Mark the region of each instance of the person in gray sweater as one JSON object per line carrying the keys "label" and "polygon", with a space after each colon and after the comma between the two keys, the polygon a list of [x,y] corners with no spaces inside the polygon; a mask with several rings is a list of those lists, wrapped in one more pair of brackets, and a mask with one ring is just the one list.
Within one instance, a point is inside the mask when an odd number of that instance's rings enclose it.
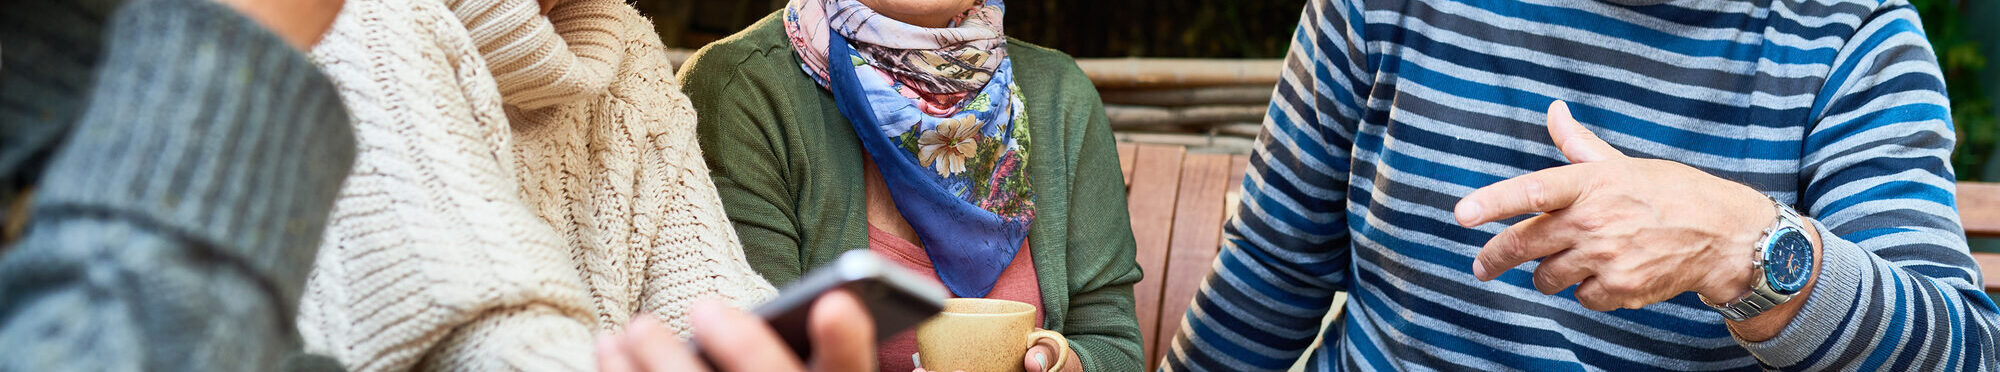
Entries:
{"label": "person in gray sweater", "polygon": [[333,17],[322,5],[306,14],[234,1],[225,4],[203,0],[26,0],[0,5],[0,205],[25,205],[25,215],[0,216],[0,225],[22,226],[0,255],[0,371],[264,371],[277,369],[300,348],[292,318],[331,205],[356,151],[347,115],[332,85],[299,50],[310,46]]}

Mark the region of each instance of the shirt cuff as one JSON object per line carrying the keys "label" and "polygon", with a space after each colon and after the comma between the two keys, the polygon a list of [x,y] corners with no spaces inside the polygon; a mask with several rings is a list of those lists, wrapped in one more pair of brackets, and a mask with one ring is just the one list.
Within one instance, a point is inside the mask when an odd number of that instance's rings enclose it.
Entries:
{"label": "shirt cuff", "polygon": [[1865,342],[1870,340],[1835,340],[1834,336],[1843,328],[1856,326],[1848,321],[1856,316],[1863,284],[1871,282],[1876,274],[1871,252],[1830,232],[1832,230],[1815,220],[1808,218],[1818,231],[1821,243],[1821,254],[1817,277],[1803,307],[1791,322],[1773,338],[1760,342],[1747,341],[1732,331],[1736,341],[1767,366],[1782,368],[1797,365],[1829,350],[1827,343],[1836,341]]}
{"label": "shirt cuff", "polygon": [[346,114],[334,86],[302,53],[229,7],[207,0],[150,0],[129,2],[111,16],[103,65],[91,90],[88,106],[39,181],[33,224],[54,223],[66,218],[94,218],[123,220],[189,242],[186,248],[229,262],[272,284],[280,303],[295,303],[313,258],[330,209],[354,156],[355,144]]}

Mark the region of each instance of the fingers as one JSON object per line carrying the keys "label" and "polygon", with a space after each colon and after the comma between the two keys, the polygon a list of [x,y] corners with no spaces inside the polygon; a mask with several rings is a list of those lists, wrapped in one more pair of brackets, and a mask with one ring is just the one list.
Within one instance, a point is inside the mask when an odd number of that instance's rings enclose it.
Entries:
{"label": "fingers", "polygon": [[1614,295],[1605,288],[1603,280],[1593,278],[1579,283],[1575,295],[1580,304],[1590,310],[1603,312],[1619,308]]}
{"label": "fingers", "polygon": [[1651,304],[1665,301],[1683,292],[1662,290],[1662,286],[1654,282],[1662,278],[1628,272],[1612,272],[1608,271],[1587,279],[1578,284],[1575,296],[1585,308],[1596,311],[1609,311],[1622,308],[1629,309],[1638,309]]}
{"label": "fingers", "polygon": [[1586,194],[1592,181],[1593,165],[1580,164],[1550,168],[1498,182],[1473,191],[1460,201],[1455,207],[1454,216],[1462,226],[1471,227],[1523,214],[1557,211],[1574,205]]}
{"label": "fingers", "polygon": [[867,371],[876,370],[876,359],[874,327],[872,319],[861,302],[845,289],[827,293],[816,300],[809,316],[808,334],[815,349],[812,363],[815,371]]}
{"label": "fingers", "polygon": [[631,359],[632,354],[627,352],[627,345],[622,344],[620,335],[607,332],[599,335],[596,341],[595,356],[598,363],[598,370],[602,372],[639,372],[635,361]]}
{"label": "fingers", "polygon": [[1578,249],[1570,249],[1555,254],[1542,259],[1535,271],[1533,277],[1533,283],[1538,291],[1545,294],[1553,295],[1590,277],[1593,273],[1592,264],[1585,262],[1589,260],[1589,253],[1583,253]]}
{"label": "fingers", "polygon": [[622,360],[625,364],[615,365],[600,362],[600,370],[613,371],[617,367],[630,368],[629,371],[707,371],[705,367],[687,346],[673,333],[652,316],[639,316],[628,325],[621,340],[615,342],[623,345],[625,356]]}
{"label": "fingers", "polygon": [[1607,160],[1625,157],[1622,153],[1609,145],[1575,120],[1565,102],[1559,100],[1551,103],[1547,113],[1547,127],[1553,142],[1571,163],[1583,163]]}
{"label": "fingers", "polygon": [[718,369],[725,371],[803,371],[803,366],[780,338],[764,322],[744,311],[733,308],[721,301],[713,298],[707,298],[697,302],[689,314],[689,320],[698,334],[696,340]]}
{"label": "fingers", "polygon": [[1502,273],[1525,262],[1561,252],[1574,244],[1574,230],[1562,228],[1552,215],[1543,215],[1527,219],[1507,228],[1489,240],[1474,258],[1473,269],[1474,276],[1483,281],[1495,279]]}
{"label": "fingers", "polygon": [[1498,182],[1470,193],[1454,208],[1454,216],[1462,226],[1470,227],[1522,214],[1554,211],[1574,205],[1590,189],[1593,169],[1581,165],[1594,162],[1623,158],[1623,154],[1595,135],[1572,118],[1566,103],[1557,100],[1549,108],[1548,129],[1554,143],[1570,161],[1577,164],[1546,169],[1518,177]]}

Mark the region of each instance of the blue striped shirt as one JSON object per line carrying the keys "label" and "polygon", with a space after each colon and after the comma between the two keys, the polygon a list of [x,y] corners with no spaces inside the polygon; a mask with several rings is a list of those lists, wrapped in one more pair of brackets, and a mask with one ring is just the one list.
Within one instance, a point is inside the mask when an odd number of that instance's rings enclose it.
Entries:
{"label": "blue striped shirt", "polygon": [[[1274,371],[1289,367],[1319,334],[1326,340],[1307,359],[1312,370],[1892,370],[1896,371],[1995,370],[1996,304],[1983,292],[1955,210],[1953,177],[1948,160],[1954,141],[1944,83],[1915,11],[1905,0],[1648,1],[1512,0],[1311,0],[1303,14],[1246,180],[1240,214],[1227,226],[1227,241],[1166,354],[1165,370]],[[1568,101],[1576,118],[1627,155],[1677,161],[1763,191],[1808,216],[1823,234],[1818,282],[1795,320],[1773,339],[1753,343],[1733,337],[1719,314],[1689,293],[1641,309],[1598,312],[1582,308],[1571,291],[1544,296],[1532,285],[1532,261],[1485,283],[1471,276],[1472,259],[1485,242],[1518,218],[1468,229],[1455,224],[1451,207],[1472,189],[1566,163],[1544,128],[1545,108],[1554,100]],[[1321,332],[1317,324],[1339,290],[1350,294],[1343,317]]]}

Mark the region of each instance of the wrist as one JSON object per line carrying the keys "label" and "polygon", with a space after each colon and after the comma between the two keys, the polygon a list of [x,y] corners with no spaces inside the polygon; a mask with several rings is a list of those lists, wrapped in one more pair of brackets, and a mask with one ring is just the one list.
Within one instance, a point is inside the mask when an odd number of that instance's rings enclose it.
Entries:
{"label": "wrist", "polygon": [[1710,300],[1722,303],[1742,298],[1749,293],[1760,270],[1759,264],[1761,260],[1757,247],[1779,217],[1771,198],[1745,185],[1731,183],[1729,207],[1721,210],[1732,211],[1733,218],[1724,218],[1714,231],[1721,231],[1721,238],[1711,249],[1719,254],[1714,261],[1712,276],[1696,292]]}
{"label": "wrist", "polygon": [[1817,269],[1817,242],[1807,235],[1806,221],[1789,207],[1773,198],[1767,197],[1769,208],[1775,216],[1759,236],[1751,250],[1753,265],[1748,294],[1730,301],[1713,298],[1703,298],[1731,321],[1744,322],[1774,311],[1798,306],[1792,301],[1805,291]]}

